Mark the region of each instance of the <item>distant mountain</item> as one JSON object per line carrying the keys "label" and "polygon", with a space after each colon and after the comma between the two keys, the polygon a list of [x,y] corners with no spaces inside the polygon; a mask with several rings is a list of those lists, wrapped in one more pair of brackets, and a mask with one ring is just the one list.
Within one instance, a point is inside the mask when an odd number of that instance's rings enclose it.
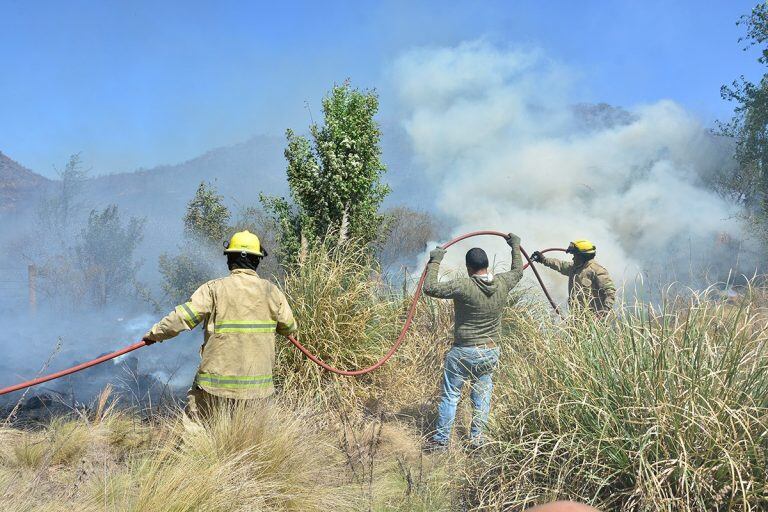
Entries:
{"label": "distant mountain", "polygon": [[[89,197],[102,198],[105,202],[118,204],[121,209],[132,214],[141,213],[149,217],[160,215],[178,218],[182,215],[187,201],[192,197],[201,181],[212,182],[231,207],[259,205],[259,194],[276,195],[286,195],[288,191],[286,176],[286,162],[284,156],[285,138],[272,136],[256,136],[241,143],[212,150],[198,157],[179,164],[160,166],[150,169],[141,169],[133,172],[99,176],[88,183]],[[389,168],[383,179],[391,185],[392,192],[387,204],[409,204],[412,197],[419,197],[418,203],[423,205],[425,197],[431,197],[422,174],[411,167],[410,150],[402,136],[392,135],[383,140],[384,158]]]}
{"label": "distant mountain", "polygon": [[[174,165],[165,165],[129,172],[97,176],[85,183],[84,202],[91,208],[103,208],[110,204],[117,204],[122,212],[164,222],[168,218],[178,223],[186,204],[202,181],[213,183],[231,207],[258,205],[260,192],[270,195],[284,195],[288,192],[285,172],[286,164],[284,154],[285,138],[273,136],[255,136],[243,142],[211,150],[196,158]],[[384,159],[388,166],[388,171],[384,178],[392,187],[392,192],[387,201],[388,206],[413,203],[423,204],[432,194],[421,173],[412,167],[408,142],[395,126],[387,130],[391,135],[383,139]],[[1,211],[17,207],[21,199],[33,191],[39,194],[54,182],[36,174],[0,153],[0,197],[2,201]]]}
{"label": "distant mountain", "polygon": [[616,127],[628,125],[637,120],[637,116],[623,108],[610,105],[606,103],[580,103],[570,107],[577,122],[577,127],[580,131],[589,132],[615,128]]}
{"label": "distant mountain", "polygon": [[0,151],[0,213],[12,213],[24,208],[29,203],[36,201],[50,181],[26,168]]}
{"label": "distant mountain", "polygon": [[89,181],[86,186],[86,193],[94,207],[101,207],[114,203],[127,213],[149,217],[171,217],[178,221],[183,213],[186,204],[193,196],[200,182],[212,182],[231,206],[256,204],[260,193],[281,193],[286,189],[285,181],[282,138],[258,136],[241,143],[209,151],[200,156],[180,164],[159,166],[151,169],[141,169],[133,172],[99,176]]}
{"label": "distant mountain", "polygon": [[[90,208],[103,208],[110,204],[117,204],[123,213],[145,217],[163,224],[174,222],[179,225],[186,203],[192,196],[201,181],[213,183],[231,207],[258,205],[259,194],[283,195],[287,193],[284,152],[285,140],[282,136],[254,136],[244,142],[211,150],[200,156],[182,163],[96,177],[86,183],[84,203]],[[412,159],[411,141],[398,122],[383,122],[382,133],[383,158],[388,167],[384,179],[393,189],[384,206],[409,205],[418,208],[431,208],[435,197],[437,184],[430,182]],[[30,198],[39,197],[53,181],[32,172],[0,152],[0,214],[9,211],[16,213],[28,204],[34,206]],[[632,122],[634,116],[626,110],[605,104],[579,104],[572,107],[580,129],[586,131],[603,129]],[[87,165],[87,153],[83,158]]]}

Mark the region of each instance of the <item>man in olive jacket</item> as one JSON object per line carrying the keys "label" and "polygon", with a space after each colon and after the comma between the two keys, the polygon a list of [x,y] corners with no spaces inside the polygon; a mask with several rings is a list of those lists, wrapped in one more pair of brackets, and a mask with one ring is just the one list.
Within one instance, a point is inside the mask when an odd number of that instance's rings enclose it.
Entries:
{"label": "man in olive jacket", "polygon": [[606,269],[593,260],[596,254],[596,246],[588,240],[575,240],[569,244],[566,253],[573,255],[573,261],[569,262],[543,256],[542,252],[536,251],[531,255],[531,259],[544,265],[568,277],[569,309],[572,313],[577,312],[591,311],[601,317],[609,313],[615,301],[616,290],[613,282]]}
{"label": "man in olive jacket", "polygon": [[470,436],[470,446],[477,447],[483,444],[482,433],[488,418],[493,387],[492,374],[498,363],[500,352],[498,341],[500,337],[502,313],[506,305],[509,292],[522,278],[523,264],[520,252],[520,238],[510,233],[506,241],[512,249],[512,270],[494,276],[488,270],[489,262],[485,251],[479,248],[470,249],[466,255],[466,266],[469,277],[442,282],[438,280],[439,265],[447,251],[439,247],[431,251],[423,291],[429,297],[453,300],[455,313],[453,346],[446,354],[436,430],[427,447],[433,450],[440,450],[447,447],[454,418],[464,382],[468,380],[471,385],[471,397],[473,412]]}

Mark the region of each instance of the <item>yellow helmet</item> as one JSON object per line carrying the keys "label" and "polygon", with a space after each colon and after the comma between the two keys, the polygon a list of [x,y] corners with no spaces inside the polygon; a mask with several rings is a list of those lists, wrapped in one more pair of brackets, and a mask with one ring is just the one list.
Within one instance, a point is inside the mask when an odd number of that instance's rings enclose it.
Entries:
{"label": "yellow helmet", "polygon": [[593,243],[588,240],[584,239],[576,240],[570,242],[566,252],[571,254],[592,255],[596,255],[596,247]]}
{"label": "yellow helmet", "polygon": [[257,256],[264,256],[258,236],[246,230],[234,234],[229,241],[224,243],[225,250],[223,254],[234,253],[242,253],[251,254]]}

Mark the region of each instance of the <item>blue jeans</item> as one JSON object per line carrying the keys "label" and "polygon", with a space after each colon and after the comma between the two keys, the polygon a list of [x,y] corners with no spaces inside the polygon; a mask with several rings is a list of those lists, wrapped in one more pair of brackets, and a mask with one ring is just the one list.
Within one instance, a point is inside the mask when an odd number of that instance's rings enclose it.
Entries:
{"label": "blue jeans", "polygon": [[492,373],[498,363],[500,352],[499,348],[475,347],[461,347],[455,346],[450,349],[445,358],[441,399],[438,409],[438,419],[433,440],[439,443],[448,443],[463,385],[466,380],[470,380],[473,411],[470,435],[472,441],[480,442],[482,438],[482,432],[487,422],[490,409],[490,405],[493,386]]}

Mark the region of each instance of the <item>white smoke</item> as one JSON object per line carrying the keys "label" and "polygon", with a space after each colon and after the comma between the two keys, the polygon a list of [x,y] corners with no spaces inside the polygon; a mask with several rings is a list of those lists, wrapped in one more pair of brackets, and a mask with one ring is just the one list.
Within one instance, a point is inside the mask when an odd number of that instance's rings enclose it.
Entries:
{"label": "white smoke", "polygon": [[[479,40],[449,48],[418,49],[401,56],[393,66],[393,76],[404,112],[404,127],[410,137],[417,160],[438,185],[438,208],[456,220],[455,234],[477,229],[492,229],[518,232],[528,250],[550,246],[564,247],[571,239],[588,238],[598,246],[598,258],[618,280],[635,278],[639,271],[659,271],[663,262],[672,260],[673,278],[692,282],[691,273],[713,272],[722,279],[742,248],[742,227],[733,207],[703,184],[728,161],[728,153],[721,142],[679,105],[668,99],[623,110],[604,106],[575,108],[571,95],[574,83],[570,72],[538,51],[500,48]],[[502,251],[501,243],[472,240],[471,244]],[[451,261],[458,267],[462,251],[452,251]]]}

